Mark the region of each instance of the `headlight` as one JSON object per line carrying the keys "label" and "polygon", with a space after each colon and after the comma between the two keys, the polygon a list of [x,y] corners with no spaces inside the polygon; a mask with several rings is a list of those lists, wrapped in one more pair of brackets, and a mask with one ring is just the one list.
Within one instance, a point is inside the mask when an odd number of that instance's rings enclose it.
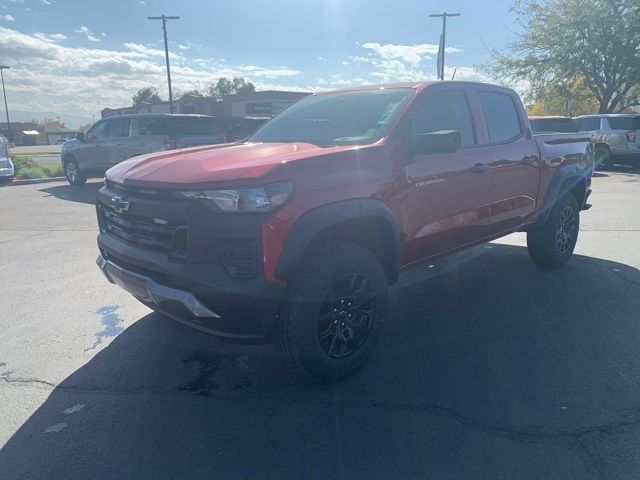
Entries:
{"label": "headlight", "polygon": [[199,190],[179,192],[180,197],[202,201],[206,205],[213,207],[216,211],[233,212],[270,212],[283,205],[290,196],[293,191],[293,184],[288,182],[284,182],[260,187],[256,187],[232,189],[208,190]]}

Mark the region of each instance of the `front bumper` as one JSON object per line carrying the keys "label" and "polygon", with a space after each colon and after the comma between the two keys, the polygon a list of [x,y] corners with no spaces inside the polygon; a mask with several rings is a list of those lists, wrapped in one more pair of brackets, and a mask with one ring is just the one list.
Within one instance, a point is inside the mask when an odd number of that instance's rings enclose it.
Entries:
{"label": "front bumper", "polygon": [[226,340],[247,343],[263,343],[270,340],[275,318],[281,306],[285,285],[269,282],[265,276],[262,264],[261,237],[262,225],[267,217],[263,215],[232,215],[211,213],[196,202],[180,201],[164,193],[150,194],[129,189],[124,190],[102,187],[98,194],[97,210],[100,233],[97,239],[100,252],[97,263],[110,281],[122,287],[151,308],[181,322]]}
{"label": "front bumper", "polygon": [[100,234],[98,238],[100,253],[97,263],[109,281],[121,287],[150,308],[186,325],[230,342],[255,344],[271,342],[276,317],[284,295],[285,285],[269,283],[262,274],[255,278],[242,280],[230,278],[222,266],[213,264],[195,265],[170,262],[166,256],[129,245],[106,234]]}

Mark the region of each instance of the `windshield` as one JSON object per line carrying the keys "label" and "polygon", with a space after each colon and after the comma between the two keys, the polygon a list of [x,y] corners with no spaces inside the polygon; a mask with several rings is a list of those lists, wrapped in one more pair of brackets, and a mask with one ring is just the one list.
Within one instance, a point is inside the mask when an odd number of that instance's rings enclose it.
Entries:
{"label": "windshield", "polygon": [[393,89],[365,90],[323,94],[306,97],[290,107],[265,125],[248,139],[254,142],[303,142],[321,146],[370,144],[382,138],[388,131],[398,113],[415,90],[408,88]]}
{"label": "windshield", "polygon": [[549,119],[531,119],[530,122],[532,129],[534,133],[576,133],[580,130],[572,118],[551,118]]}

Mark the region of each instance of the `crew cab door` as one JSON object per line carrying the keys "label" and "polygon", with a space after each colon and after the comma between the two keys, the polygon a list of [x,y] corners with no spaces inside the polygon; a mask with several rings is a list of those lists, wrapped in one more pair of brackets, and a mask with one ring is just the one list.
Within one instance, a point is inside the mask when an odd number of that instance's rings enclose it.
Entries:
{"label": "crew cab door", "polygon": [[81,171],[88,174],[98,174],[102,173],[107,165],[105,146],[107,125],[105,120],[101,120],[94,124],[85,136],[85,140],[72,152],[77,161]]}
{"label": "crew cab door", "polygon": [[[405,161],[406,165],[400,173],[400,182],[404,184],[398,199],[403,205],[404,225],[406,249],[402,263],[407,264],[439,254],[482,238],[482,220],[479,216],[477,197],[481,175],[474,173],[476,165],[491,162],[491,153],[489,148],[478,148],[476,131],[471,110],[467,89],[462,86],[458,88],[432,86],[424,92],[409,114],[403,143],[408,146]],[[419,134],[444,130],[458,130],[462,136],[461,148],[456,153],[423,155],[411,153],[411,145]]]}
{"label": "crew cab door", "polygon": [[540,163],[539,152],[524,116],[524,108],[518,97],[509,90],[480,88],[476,92],[478,105],[482,114],[485,139],[490,148],[491,156],[489,167],[481,175],[485,187],[478,193],[482,211],[488,219],[486,232],[491,237],[523,224],[535,211],[540,177]]}
{"label": "crew cab door", "polygon": [[108,120],[107,135],[103,145],[105,160],[108,168],[132,156],[132,149],[130,133],[130,128],[131,122],[130,118],[119,118],[115,117]]}

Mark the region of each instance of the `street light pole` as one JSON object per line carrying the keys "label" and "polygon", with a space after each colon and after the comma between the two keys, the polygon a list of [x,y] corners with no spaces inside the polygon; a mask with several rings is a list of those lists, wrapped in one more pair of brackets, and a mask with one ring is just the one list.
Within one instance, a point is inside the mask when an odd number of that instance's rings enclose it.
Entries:
{"label": "street light pole", "polygon": [[3,72],[4,69],[8,69],[11,67],[4,65],[0,65],[0,77],[2,81],[3,94],[4,98],[6,116],[7,120],[7,127],[9,143],[13,141],[13,137],[10,123],[8,107],[7,103]]}
{"label": "street light pole", "polygon": [[166,23],[167,20],[176,20],[181,18],[178,16],[167,16],[163,14],[162,16],[150,17],[146,17],[150,20],[162,20],[162,24],[164,41],[165,52],[167,72],[167,76],[169,96],[170,113],[174,113],[173,108],[173,103],[171,82],[170,69],[167,34]]}
{"label": "street light pole", "polygon": [[444,80],[444,60],[445,56],[446,36],[446,23],[447,17],[456,17],[462,15],[459,13],[450,13],[444,12],[441,14],[430,14],[429,17],[433,17],[442,18],[442,38],[440,43],[439,52],[439,56],[441,59],[441,69],[439,73],[440,80]]}

